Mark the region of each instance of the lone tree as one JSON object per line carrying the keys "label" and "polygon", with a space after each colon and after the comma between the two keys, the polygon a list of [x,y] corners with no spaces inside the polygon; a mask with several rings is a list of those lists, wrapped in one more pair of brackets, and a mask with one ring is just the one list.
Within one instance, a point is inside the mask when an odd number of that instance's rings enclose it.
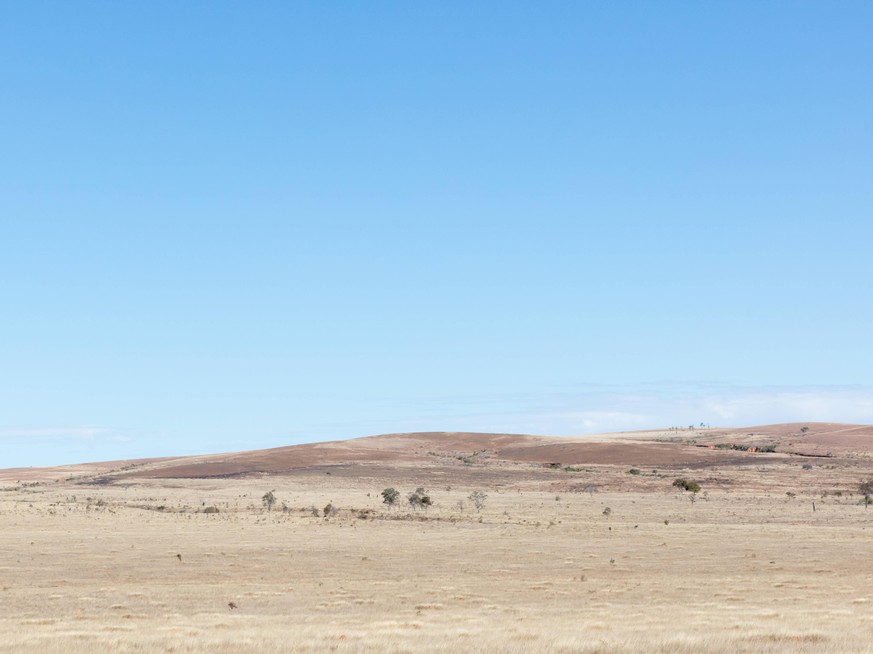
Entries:
{"label": "lone tree", "polygon": [[262,502],[265,507],[269,511],[271,511],[274,504],[275,504],[276,500],[275,496],[272,490],[262,496]]}
{"label": "lone tree", "polygon": [[864,496],[865,510],[868,508],[871,500],[871,495],[873,495],[873,477],[859,484],[859,492]]}
{"label": "lone tree", "polygon": [[384,489],[381,493],[383,499],[383,503],[387,505],[389,508],[393,508],[396,504],[400,496],[400,492],[393,487]]}
{"label": "lone tree", "polygon": [[483,492],[478,490],[473,492],[467,497],[474,505],[478,513],[484,506],[488,495]]}
{"label": "lone tree", "polygon": [[408,496],[408,501],[413,509],[422,508],[426,508],[432,505],[432,501],[426,491],[423,487],[418,487],[415,491]]}

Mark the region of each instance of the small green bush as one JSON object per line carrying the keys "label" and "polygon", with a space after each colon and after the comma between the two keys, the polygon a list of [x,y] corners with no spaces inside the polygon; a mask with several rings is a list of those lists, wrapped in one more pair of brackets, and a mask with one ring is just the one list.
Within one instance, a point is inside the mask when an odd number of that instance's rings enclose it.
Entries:
{"label": "small green bush", "polygon": [[632,468],[627,471],[628,474],[633,475],[640,475],[641,473],[642,472],[638,469],[636,468]]}
{"label": "small green bush", "polygon": [[209,506],[205,508],[201,511],[205,514],[216,514],[220,512],[219,508],[216,506]]}
{"label": "small green bush", "polygon": [[410,494],[407,499],[410,505],[413,509],[421,508],[425,509],[432,505],[432,501],[427,492],[423,487],[418,487],[415,492]]}
{"label": "small green bush", "polygon": [[400,493],[394,487],[384,489],[381,493],[382,498],[383,496],[383,503],[390,507],[396,506],[395,505],[400,496]]}
{"label": "small green bush", "polygon": [[698,483],[681,478],[674,479],[673,486],[678,487],[690,492],[695,493],[699,492],[702,489]]}

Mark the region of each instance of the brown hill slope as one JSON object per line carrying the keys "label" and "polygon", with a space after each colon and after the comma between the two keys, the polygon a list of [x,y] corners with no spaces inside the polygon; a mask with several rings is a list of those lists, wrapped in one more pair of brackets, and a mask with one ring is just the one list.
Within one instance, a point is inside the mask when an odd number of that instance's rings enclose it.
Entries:
{"label": "brown hill slope", "polygon": [[[568,437],[549,437],[518,434],[454,432],[429,432],[373,436],[349,440],[296,445],[269,449],[222,454],[38,468],[0,470],[0,481],[43,481],[90,475],[106,481],[136,478],[216,478],[254,474],[275,474],[316,467],[354,464],[451,465],[475,464],[612,465],[647,467],[716,465],[753,463],[767,457],[772,460],[795,456],[846,458],[869,457],[873,451],[873,426],[832,423],[790,423],[754,427],[648,431]],[[756,450],[776,450],[772,453],[762,453]]]}

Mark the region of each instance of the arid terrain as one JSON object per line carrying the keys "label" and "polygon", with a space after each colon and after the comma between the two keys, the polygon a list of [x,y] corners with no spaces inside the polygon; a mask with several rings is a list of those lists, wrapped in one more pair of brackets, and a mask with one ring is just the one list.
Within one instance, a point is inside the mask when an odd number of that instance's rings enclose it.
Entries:
{"label": "arid terrain", "polygon": [[[544,653],[717,652],[873,652],[873,517],[857,487],[873,476],[873,426],[805,423],[733,429],[690,428],[569,438],[459,433],[399,434],[251,452],[0,471],[0,654],[95,652],[540,652]],[[394,507],[384,504],[381,492],[390,487],[401,493]],[[411,505],[407,498],[422,487],[431,504]]]}

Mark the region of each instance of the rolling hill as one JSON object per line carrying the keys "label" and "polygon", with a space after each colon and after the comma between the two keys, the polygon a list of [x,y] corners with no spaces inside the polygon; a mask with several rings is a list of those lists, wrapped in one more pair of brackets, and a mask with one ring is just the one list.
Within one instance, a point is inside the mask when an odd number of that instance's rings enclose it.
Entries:
{"label": "rolling hill", "polygon": [[477,466],[526,465],[558,467],[588,465],[687,467],[755,464],[764,459],[775,462],[801,457],[841,459],[867,457],[873,452],[873,426],[835,423],[789,423],[741,428],[672,429],[569,437],[553,437],[518,434],[458,432],[428,432],[393,434],[231,453],[104,462],[45,468],[16,468],[0,470],[0,481],[48,481],[81,477],[99,479],[103,483],[141,478],[222,478],[252,475],[280,474],[329,466],[380,465]]}

